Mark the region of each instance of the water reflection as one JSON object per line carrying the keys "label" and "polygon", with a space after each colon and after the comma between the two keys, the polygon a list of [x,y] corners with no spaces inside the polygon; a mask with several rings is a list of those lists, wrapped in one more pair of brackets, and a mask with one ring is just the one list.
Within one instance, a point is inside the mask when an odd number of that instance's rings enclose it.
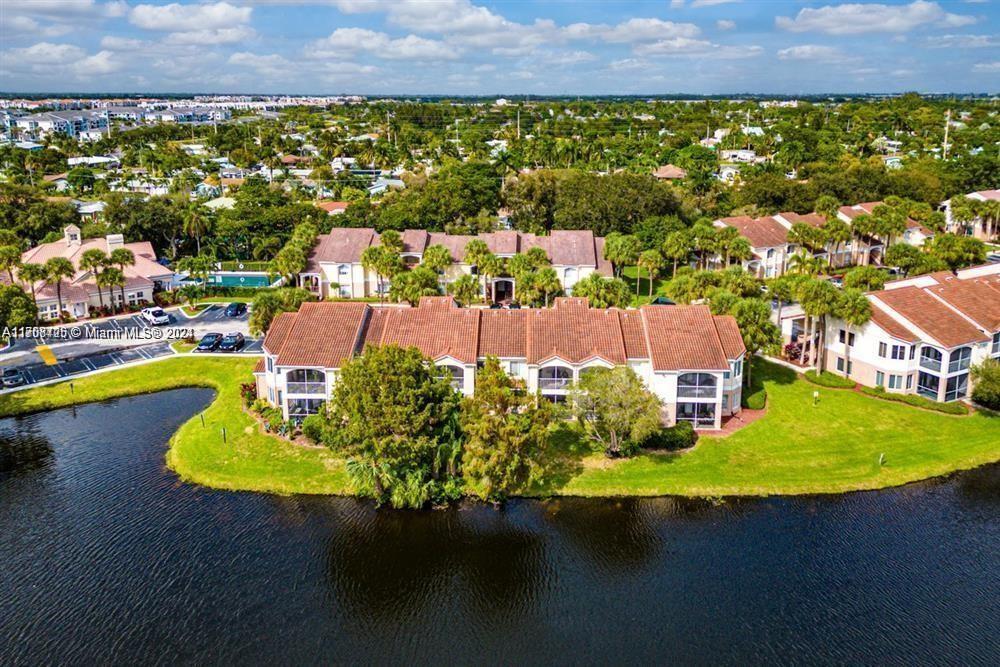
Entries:
{"label": "water reflection", "polygon": [[32,471],[43,470],[52,466],[54,458],[54,447],[48,438],[33,420],[18,419],[7,421],[14,426],[0,432],[0,483],[7,476],[23,475]]}

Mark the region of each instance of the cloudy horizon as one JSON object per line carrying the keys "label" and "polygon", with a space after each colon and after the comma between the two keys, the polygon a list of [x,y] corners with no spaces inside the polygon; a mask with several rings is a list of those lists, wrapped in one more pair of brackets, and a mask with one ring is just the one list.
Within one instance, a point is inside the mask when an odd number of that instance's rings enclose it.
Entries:
{"label": "cloudy horizon", "polygon": [[757,93],[792,94],[905,92],[995,93],[1000,82],[995,2],[975,1],[803,2],[799,0],[670,0],[630,3],[475,2],[464,0],[226,0],[220,2],[91,0],[4,0],[0,20],[0,75],[4,92],[129,92],[452,95],[636,95]]}

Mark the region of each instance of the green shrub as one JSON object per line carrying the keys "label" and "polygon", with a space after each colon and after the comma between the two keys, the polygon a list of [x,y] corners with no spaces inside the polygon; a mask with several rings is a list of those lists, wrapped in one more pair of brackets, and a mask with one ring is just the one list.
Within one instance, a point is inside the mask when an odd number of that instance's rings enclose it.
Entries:
{"label": "green shrub", "polygon": [[814,370],[809,370],[804,375],[809,382],[828,388],[847,389],[854,388],[856,384],[854,381],[839,375],[826,371],[818,373]]}
{"label": "green shrub", "polygon": [[991,410],[1000,411],[1000,361],[993,359],[986,359],[980,364],[974,365],[971,370],[975,383],[972,394],[972,399],[978,404]]}
{"label": "green shrub", "polygon": [[760,410],[764,409],[766,405],[767,395],[763,382],[759,373],[753,373],[750,386],[744,385],[741,397],[741,406],[747,409]]}
{"label": "green shrub", "polygon": [[322,443],[323,433],[326,421],[320,414],[314,414],[306,417],[303,421],[301,427],[303,435],[311,442],[315,444]]}
{"label": "green shrub", "polygon": [[675,426],[662,429],[644,442],[643,447],[649,449],[654,449],[677,450],[686,449],[694,445],[697,439],[697,435],[693,425],[689,422],[678,422]]}
{"label": "green shrub", "polygon": [[962,403],[944,403],[931,400],[917,394],[905,394],[889,393],[882,387],[861,387],[861,391],[870,396],[886,400],[903,403],[916,407],[953,415],[968,415],[968,408]]}

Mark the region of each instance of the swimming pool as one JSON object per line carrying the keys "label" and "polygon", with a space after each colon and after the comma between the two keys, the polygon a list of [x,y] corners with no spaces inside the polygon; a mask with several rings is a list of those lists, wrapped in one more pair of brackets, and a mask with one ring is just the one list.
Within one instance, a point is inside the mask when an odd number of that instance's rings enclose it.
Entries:
{"label": "swimming pool", "polygon": [[248,287],[255,288],[270,287],[272,283],[269,275],[261,272],[218,272],[209,274],[207,282],[208,286],[239,287]]}

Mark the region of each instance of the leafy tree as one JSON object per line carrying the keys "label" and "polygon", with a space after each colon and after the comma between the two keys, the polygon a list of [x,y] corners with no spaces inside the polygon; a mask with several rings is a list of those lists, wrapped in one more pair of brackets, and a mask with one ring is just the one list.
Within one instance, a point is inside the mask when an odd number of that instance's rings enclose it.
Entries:
{"label": "leafy tree", "polygon": [[0,285],[0,329],[30,326],[37,320],[37,311],[31,298],[25,292],[15,285]]}
{"label": "leafy tree", "polygon": [[607,456],[612,457],[631,455],[650,437],[662,428],[661,415],[661,404],[657,396],[648,390],[632,369],[627,367],[587,369],[571,393],[571,401],[590,439],[602,448]]}
{"label": "leafy tree", "polygon": [[988,358],[982,362],[971,367],[971,372],[974,382],[972,398],[975,402],[992,410],[1000,411],[1000,361]]}
{"label": "leafy tree", "polygon": [[440,293],[439,287],[438,274],[426,266],[418,266],[411,270],[402,272],[395,277],[390,286],[390,298],[395,301],[406,301],[412,306],[417,306],[422,296],[434,296]]}
{"label": "leafy tree", "polygon": [[782,339],[780,329],[770,320],[770,309],[767,303],[759,299],[741,299],[731,306],[730,312],[739,326],[742,338],[747,351],[745,382],[747,386],[751,386],[752,361],[757,354],[771,347],[780,345]]}
{"label": "leafy tree", "polygon": [[279,288],[272,290],[262,290],[253,297],[251,308],[251,314],[249,320],[249,329],[252,334],[259,335],[267,331],[274,317],[283,312],[294,312],[298,310],[302,303],[316,299],[309,291],[299,288]]}
{"label": "leafy tree", "polygon": [[662,255],[656,249],[652,249],[642,251],[637,260],[636,295],[636,299],[638,302],[639,292],[639,270],[646,270],[648,282],[648,296],[652,299],[653,287],[653,283],[655,279],[664,266],[665,261]]}
{"label": "leafy tree", "polygon": [[676,276],[679,262],[683,262],[686,264],[693,250],[693,240],[689,231],[685,230],[670,232],[666,237],[662,247],[663,256],[673,262],[672,272],[671,276]]}
{"label": "leafy tree", "polygon": [[621,277],[622,269],[627,265],[635,264],[642,250],[642,245],[638,238],[632,235],[627,235],[613,232],[606,237],[603,254],[605,259],[612,263],[615,278]]}
{"label": "leafy tree", "polygon": [[452,261],[450,252],[444,245],[436,244],[428,247],[424,250],[421,262],[421,265],[435,272],[439,272],[444,270],[451,265]]}
{"label": "leafy tree", "polygon": [[19,266],[18,275],[19,279],[27,285],[30,291],[32,302],[37,314],[36,283],[47,279],[47,273],[45,265],[32,263],[24,263]]}
{"label": "leafy tree", "polygon": [[919,248],[905,243],[896,243],[889,247],[886,251],[884,259],[886,264],[900,269],[904,274],[908,275],[920,266],[922,259],[921,257],[922,253]]}
{"label": "leafy tree", "polygon": [[976,238],[945,233],[937,235],[925,243],[925,252],[942,261],[949,269],[954,270],[977,264],[985,263],[986,253],[986,245]]}
{"label": "leafy tree", "polygon": [[574,297],[583,297],[588,299],[591,307],[597,308],[626,307],[631,300],[631,293],[627,284],[619,278],[606,278],[595,272],[576,283],[573,287],[572,293]]}
{"label": "leafy tree", "polygon": [[6,271],[9,279],[9,284],[14,284],[14,276],[13,272],[20,264],[22,255],[21,250],[17,245],[4,245],[0,247],[0,270]]}
{"label": "leafy tree", "polygon": [[845,288],[856,288],[865,291],[877,291],[883,289],[888,276],[887,272],[880,268],[868,265],[855,267],[849,270],[844,274],[843,283]]}
{"label": "leafy tree", "polygon": [[84,167],[75,167],[67,173],[66,177],[67,183],[77,192],[82,193],[93,189],[95,181],[94,173],[91,169]]}
{"label": "leafy tree", "polygon": [[476,277],[468,274],[464,274],[452,282],[448,284],[447,290],[457,301],[463,305],[468,305],[479,300],[480,290],[480,285]]}
{"label": "leafy tree", "polygon": [[441,467],[437,461],[439,449],[455,436],[448,429],[457,408],[457,393],[452,389],[449,378],[439,377],[431,363],[416,348],[370,347],[343,366],[328,407],[329,427],[324,430],[324,442],[349,460],[348,472],[357,492],[373,496],[378,502],[388,501],[394,506],[421,507],[436,495]]}
{"label": "leafy tree", "polygon": [[523,381],[510,378],[503,370],[495,357],[488,357],[477,373],[475,394],[461,401],[461,426],[465,439],[462,457],[462,471],[467,487],[472,494],[489,501],[501,500],[528,482],[546,443],[548,426],[552,419],[551,404],[526,393]]}

